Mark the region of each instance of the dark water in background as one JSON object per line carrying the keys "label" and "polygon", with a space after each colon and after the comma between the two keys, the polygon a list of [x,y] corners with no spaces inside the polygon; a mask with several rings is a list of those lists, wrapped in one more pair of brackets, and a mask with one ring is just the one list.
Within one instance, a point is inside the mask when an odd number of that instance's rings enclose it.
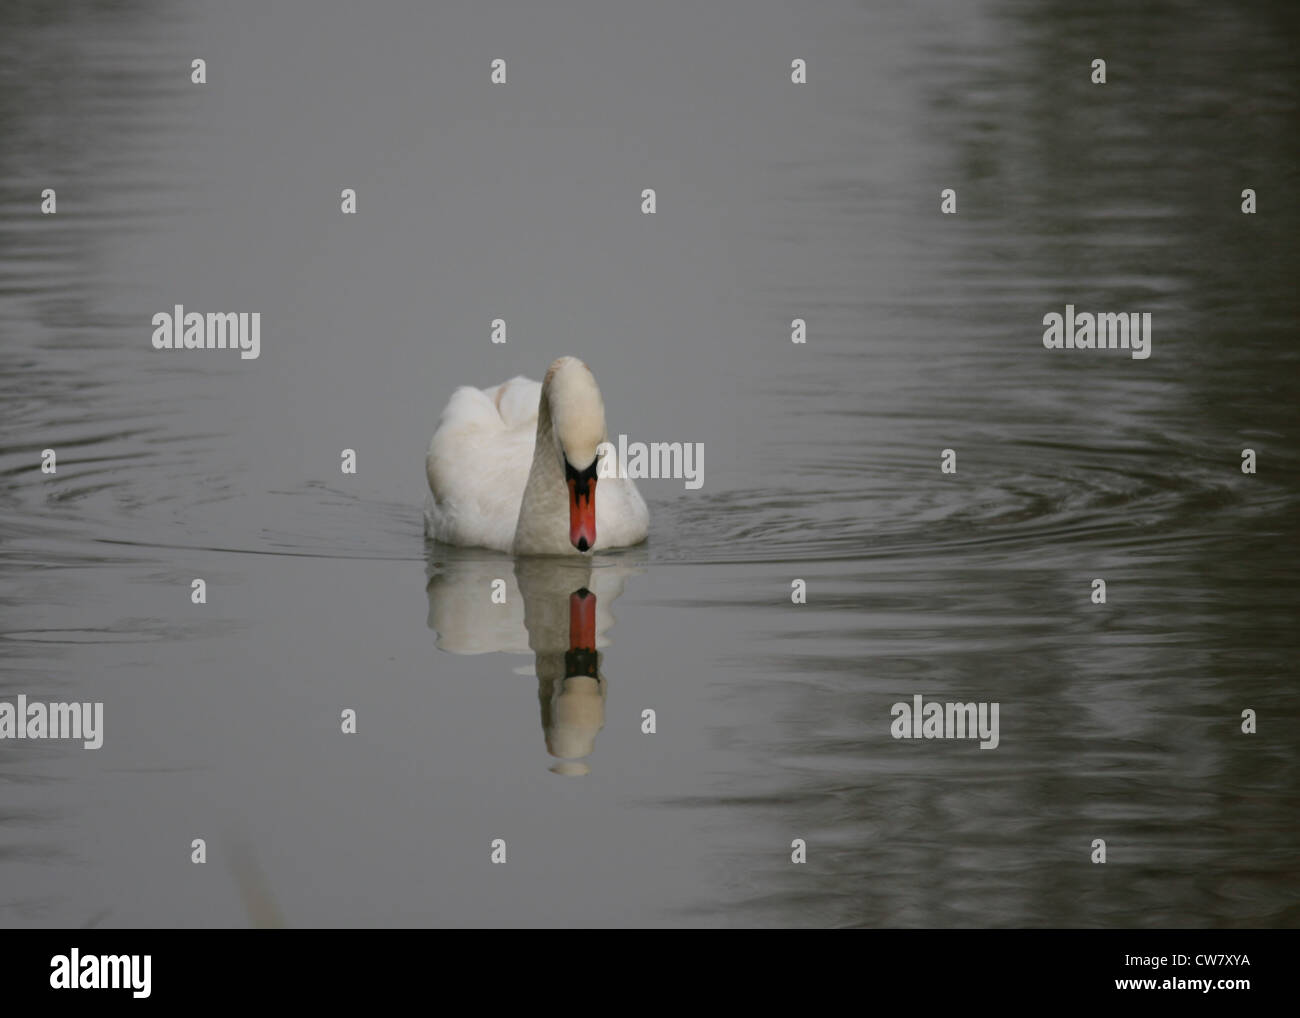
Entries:
{"label": "dark water in background", "polygon": [[[1297,925],[1297,564],[1296,27],[1285,6],[942,4],[784,11],[776,4],[559,5],[187,6],[85,4],[6,6],[0,16],[0,698],[103,700],[107,733],[96,753],[57,743],[0,744],[0,925],[493,924],[1036,925]],[[598,560],[591,576],[421,543],[422,452],[451,388],[540,372],[560,352],[585,357],[602,383],[612,430],[642,440],[705,443],[705,488],[643,481],[653,523],[647,547]],[[152,351],[150,316],[173,306],[263,312],[262,357]],[[913,696],[1001,702],[1001,746],[892,740],[889,706]],[[1153,313],[1153,357],[1043,350],[1041,317],[1069,302],[1082,310]],[[571,583],[590,585],[601,603],[602,677],[565,684],[559,633]],[[478,609],[495,577],[509,582],[507,614]],[[557,765],[547,746],[591,744],[582,765]],[[58,216],[36,213],[42,187],[58,189]],[[958,190],[959,215],[938,215],[941,188]],[[344,186],[358,188],[359,215],[337,213]],[[809,85],[788,84],[792,58],[809,60]],[[509,86],[486,84],[496,56],[508,60]],[[807,346],[788,342],[790,318],[808,319]],[[659,214],[639,214],[641,188],[658,189]],[[343,447],[358,449],[358,476],[338,473]],[[358,734],[337,733],[341,708],[358,710]],[[188,82],[193,57],[208,59],[209,85]],[[188,862],[194,837],[209,839],[209,864]],[[487,341],[493,317],[510,323],[505,347]],[[1242,188],[1259,192],[1259,215],[1239,213]],[[1095,56],[1108,60],[1108,85],[1087,82]],[[1259,711],[1259,734],[1238,733],[1245,707]],[[209,604],[189,603],[193,577],[207,579]],[[808,581],[809,604],[789,603],[792,578]],[[1087,862],[1093,838],[1107,840],[1107,866]],[[808,864],[790,865],[791,839],[807,839]],[[505,868],[487,862],[495,837],[509,844]],[[1242,448],[1258,450],[1258,475],[1240,473]],[[43,448],[58,450],[56,477],[38,471]],[[1108,605],[1089,603],[1095,576],[1108,580]],[[944,447],[957,449],[958,474],[939,473]],[[642,709],[658,711],[658,734],[640,734]]]}

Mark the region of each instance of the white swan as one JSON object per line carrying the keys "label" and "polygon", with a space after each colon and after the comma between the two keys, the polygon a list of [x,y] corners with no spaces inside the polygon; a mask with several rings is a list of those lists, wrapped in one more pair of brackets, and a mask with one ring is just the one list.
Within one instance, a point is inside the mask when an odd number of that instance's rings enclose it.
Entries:
{"label": "white swan", "polygon": [[519,554],[577,554],[640,543],[648,533],[648,509],[631,479],[599,475],[598,446],[607,440],[603,401],[590,369],[575,357],[561,357],[551,364],[541,384],[520,376],[483,391],[466,385],[455,390],[439,420],[426,457],[426,471],[432,496],[425,510],[426,533],[437,541],[454,545],[482,547]]}

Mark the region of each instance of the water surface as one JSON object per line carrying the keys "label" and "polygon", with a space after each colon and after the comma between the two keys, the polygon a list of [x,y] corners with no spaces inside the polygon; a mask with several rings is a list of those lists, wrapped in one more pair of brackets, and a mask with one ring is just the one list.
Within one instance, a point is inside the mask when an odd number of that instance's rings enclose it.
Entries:
{"label": "water surface", "polygon": [[[0,924],[25,926],[466,925],[1219,926],[1297,924],[1297,565],[1296,30],[1284,8],[987,3],[785,9],[779,4],[170,5],[143,3],[12,8],[0,15],[0,419],[0,696],[104,701],[105,746],[0,745]],[[423,449],[453,387],[539,373],[562,352],[586,358],[601,381],[612,429],[636,440],[704,442],[705,487],[643,481],[653,525],[646,547],[565,566],[434,546],[422,540]],[[150,317],[174,306],[263,313],[262,356],[152,351]],[[1041,316],[1064,307],[1153,314],[1153,357],[1043,350]],[[891,739],[890,707],[914,696],[1001,703],[1001,745]],[[571,655],[568,615],[581,589],[597,598],[598,659]],[[358,216],[338,214],[340,188],[358,189]],[[490,59],[508,60],[508,86],[488,85]],[[42,188],[58,189],[58,215],[36,213]],[[938,214],[942,188],[957,189],[959,215]],[[1108,59],[1108,85],[1087,81],[1094,56]],[[793,57],[809,61],[808,85],[788,82]],[[193,57],[208,59],[208,85],[189,82]],[[488,863],[492,838],[508,842],[507,866]],[[1242,188],[1258,191],[1259,214],[1240,214]],[[1239,733],[1243,709],[1259,711],[1258,735]],[[658,190],[659,213],[640,215],[644,187]],[[341,449],[357,450],[358,474],[340,474]],[[57,475],[39,472],[43,448],[58,450]],[[1096,837],[1109,846],[1105,868],[1087,861]],[[489,343],[495,317],[509,321],[509,342]],[[808,321],[808,343],[788,341],[794,317]],[[492,580],[505,581],[507,605],[488,606]],[[357,710],[357,734],[339,733],[342,709]],[[190,603],[193,578],[207,580],[208,604]],[[189,862],[197,837],[208,839],[208,865]],[[1258,451],[1258,474],[1240,472],[1245,447]],[[807,841],[807,865],[789,862],[794,838]]]}

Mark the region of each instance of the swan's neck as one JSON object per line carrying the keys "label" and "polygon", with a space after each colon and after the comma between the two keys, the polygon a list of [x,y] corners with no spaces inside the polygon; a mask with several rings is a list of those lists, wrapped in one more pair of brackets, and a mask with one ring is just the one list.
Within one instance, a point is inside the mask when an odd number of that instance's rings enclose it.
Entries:
{"label": "swan's neck", "polygon": [[515,550],[527,552],[563,552],[572,550],[568,539],[569,511],[567,486],[557,447],[548,400],[543,397],[540,403],[532,463],[523,496],[516,528]]}

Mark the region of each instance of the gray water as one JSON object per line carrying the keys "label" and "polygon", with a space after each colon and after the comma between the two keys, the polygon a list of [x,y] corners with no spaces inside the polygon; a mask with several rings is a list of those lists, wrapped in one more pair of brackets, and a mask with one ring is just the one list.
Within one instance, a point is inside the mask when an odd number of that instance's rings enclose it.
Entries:
{"label": "gray water", "polygon": [[[24,926],[471,925],[1296,926],[1298,570],[1296,27],[1287,5],[1065,3],[821,4],[315,4],[64,3],[0,9],[0,648],[0,697],[104,702],[105,746],[0,743],[0,924]],[[653,517],[647,546],[566,567],[426,544],[422,536],[423,450],[452,388],[540,373],[560,353],[584,357],[602,384],[611,430],[638,440],[704,443],[705,485],[641,481]],[[262,313],[262,356],[152,350],[152,314],[174,306]],[[1000,703],[1000,746],[891,738],[891,704],[925,698]],[[1152,356],[1043,349],[1043,314],[1078,310],[1152,313]],[[600,661],[573,669],[563,631],[575,589],[597,594]],[[358,190],[358,215],[339,213],[341,188]],[[58,190],[58,214],[38,213],[43,188]],[[1089,83],[1093,58],[1108,60],[1108,84]],[[657,189],[658,213],[641,215],[641,189]],[[808,84],[790,83],[792,59],[808,60]],[[957,190],[958,215],[938,212],[945,187]],[[190,83],[193,58],[207,59],[208,84]],[[489,84],[495,57],[507,60],[508,84]],[[357,475],[339,471],[343,448],[358,451]],[[808,321],[807,344],[789,342],[794,317]],[[208,604],[191,604],[193,578],[206,579]],[[1258,192],[1258,214],[1239,211],[1245,187]],[[486,604],[500,577],[508,604]]]}

